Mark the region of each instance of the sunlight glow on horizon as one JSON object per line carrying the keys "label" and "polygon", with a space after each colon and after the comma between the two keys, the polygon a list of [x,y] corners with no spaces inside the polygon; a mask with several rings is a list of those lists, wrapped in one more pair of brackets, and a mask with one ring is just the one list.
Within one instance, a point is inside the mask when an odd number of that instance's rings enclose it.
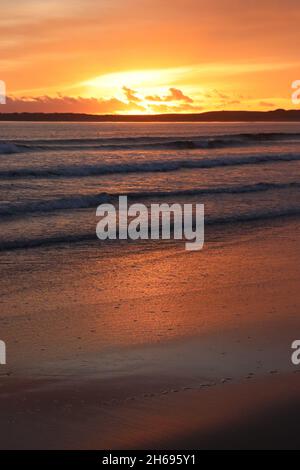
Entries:
{"label": "sunlight glow on horizon", "polygon": [[231,0],[233,8],[228,8],[228,0],[189,0],[185,3],[175,0],[112,0],[100,2],[96,0],[29,0],[25,2],[12,0],[1,5],[0,80],[6,81],[9,100],[7,106],[8,112],[80,112],[100,114],[139,114],[184,113],[217,110],[267,110],[279,108],[292,108],[290,85],[298,76],[299,67],[298,46],[300,9],[295,8],[295,0],[286,0],[284,5],[268,0],[263,0],[257,5]]}

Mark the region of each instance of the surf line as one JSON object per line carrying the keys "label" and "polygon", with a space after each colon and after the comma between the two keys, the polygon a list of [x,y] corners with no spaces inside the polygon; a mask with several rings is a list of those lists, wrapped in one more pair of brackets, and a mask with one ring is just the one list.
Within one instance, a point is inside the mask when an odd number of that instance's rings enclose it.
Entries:
{"label": "surf line", "polygon": [[101,218],[96,227],[96,232],[97,236],[100,240],[115,239],[124,240],[129,238],[132,240],[145,240],[149,239],[154,240],[168,240],[172,238],[176,240],[186,239],[185,249],[190,251],[201,250],[204,244],[204,204],[183,204],[175,203],[171,205],[165,203],[161,204],[155,203],[150,204],[150,208],[141,203],[128,204],[127,195],[119,196],[119,200],[116,206],[109,203],[103,203],[99,205],[96,211],[96,216]]}

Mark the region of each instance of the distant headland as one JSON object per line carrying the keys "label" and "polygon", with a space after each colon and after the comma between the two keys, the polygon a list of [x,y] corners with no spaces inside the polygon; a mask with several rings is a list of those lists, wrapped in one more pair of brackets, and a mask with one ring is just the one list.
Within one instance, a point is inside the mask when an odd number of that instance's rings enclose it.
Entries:
{"label": "distant headland", "polygon": [[73,113],[0,113],[0,121],[27,121],[50,122],[258,122],[300,122],[300,110],[290,110],[279,109],[271,111],[212,111],[200,113],[180,114],[166,114],[144,115],[101,115]]}

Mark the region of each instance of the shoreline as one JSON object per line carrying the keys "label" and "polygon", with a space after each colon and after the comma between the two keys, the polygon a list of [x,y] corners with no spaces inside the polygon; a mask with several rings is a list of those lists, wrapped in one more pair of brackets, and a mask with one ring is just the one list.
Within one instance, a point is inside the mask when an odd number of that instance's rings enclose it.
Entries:
{"label": "shoreline", "polygon": [[137,115],[132,114],[128,115],[117,114],[113,115],[101,115],[78,113],[25,113],[0,113],[0,121],[57,122],[154,122],[210,122],[214,123],[221,122],[227,123],[234,122],[300,122],[300,111],[296,109],[276,109],[269,111],[246,111],[242,110],[236,111],[212,111],[197,113],[154,114],[150,115],[145,114]]}

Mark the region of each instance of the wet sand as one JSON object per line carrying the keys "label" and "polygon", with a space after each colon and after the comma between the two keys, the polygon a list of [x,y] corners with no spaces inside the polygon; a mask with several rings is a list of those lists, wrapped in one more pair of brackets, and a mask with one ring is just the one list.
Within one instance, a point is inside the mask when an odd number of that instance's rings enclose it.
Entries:
{"label": "wet sand", "polygon": [[137,250],[130,247],[116,248],[109,256],[97,247],[87,249],[83,244],[70,259],[66,248],[21,251],[17,254],[1,253],[1,307],[0,316],[1,338],[7,342],[8,364],[0,367],[0,448],[124,448],[272,448],[299,448],[300,434],[297,430],[300,416],[298,367],[291,364],[291,343],[300,338],[299,295],[300,265],[299,220],[284,219],[262,225],[243,224],[232,232],[208,235],[204,251],[192,253],[185,252],[182,245],[162,244],[149,248],[144,246]]}

